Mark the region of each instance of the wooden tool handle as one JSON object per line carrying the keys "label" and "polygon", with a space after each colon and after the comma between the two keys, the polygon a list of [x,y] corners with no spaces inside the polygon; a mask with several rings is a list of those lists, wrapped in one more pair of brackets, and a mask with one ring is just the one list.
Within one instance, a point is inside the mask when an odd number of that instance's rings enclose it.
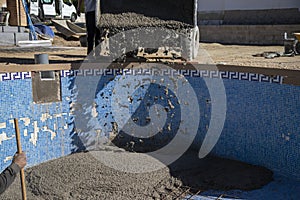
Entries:
{"label": "wooden tool handle", "polygon": [[[22,153],[21,139],[20,134],[18,123],[18,119],[14,119],[15,131],[16,135],[17,149],[18,152],[16,153]],[[27,199],[26,195],[26,191],[25,178],[24,169],[21,169],[20,174],[21,185],[22,191],[22,199],[25,200]]]}

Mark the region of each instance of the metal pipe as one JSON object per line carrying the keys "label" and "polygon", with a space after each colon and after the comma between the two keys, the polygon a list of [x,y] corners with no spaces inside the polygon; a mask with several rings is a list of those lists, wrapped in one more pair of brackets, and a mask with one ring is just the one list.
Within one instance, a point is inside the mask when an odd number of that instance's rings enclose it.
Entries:
{"label": "metal pipe", "polygon": [[49,58],[48,54],[35,54],[34,56],[35,60],[35,64],[49,64]]}

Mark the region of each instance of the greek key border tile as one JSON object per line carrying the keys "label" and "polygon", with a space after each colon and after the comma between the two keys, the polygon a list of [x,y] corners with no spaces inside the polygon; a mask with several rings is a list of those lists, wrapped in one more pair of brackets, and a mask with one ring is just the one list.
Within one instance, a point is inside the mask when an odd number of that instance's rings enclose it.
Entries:
{"label": "greek key border tile", "polygon": [[262,74],[251,73],[241,72],[217,71],[209,70],[187,70],[153,69],[139,69],[135,70],[131,69],[86,69],[82,70],[76,70],[72,71],[68,70],[61,70],[61,77],[76,76],[91,76],[110,75],[114,76],[121,75],[150,75],[159,76],[157,75],[164,76],[177,76],[181,75],[187,77],[193,77],[212,78],[236,80],[241,80],[255,82],[263,82],[281,84],[283,83],[283,77],[278,75],[276,76],[270,76]]}
{"label": "greek key border tile", "polygon": [[[136,70],[128,69],[87,69],[83,70],[61,70],[61,77],[78,76],[92,76],[109,75],[113,76],[122,75],[152,75],[159,76],[157,75],[166,76],[177,76],[181,75],[187,77],[192,77],[213,78],[217,78],[227,80],[225,79],[236,80],[242,80],[254,82],[261,82],[281,84],[283,83],[283,78],[285,77],[279,76],[270,76],[262,74],[249,73],[241,72],[215,71],[207,70],[181,70],[159,69],[140,69]],[[19,80],[27,79],[31,79],[31,72],[14,72],[12,73],[0,73],[0,81]]]}
{"label": "greek key border tile", "polygon": [[20,80],[31,79],[32,75],[31,77],[31,72],[14,72],[10,73],[0,73],[0,81],[5,81],[16,80]]}

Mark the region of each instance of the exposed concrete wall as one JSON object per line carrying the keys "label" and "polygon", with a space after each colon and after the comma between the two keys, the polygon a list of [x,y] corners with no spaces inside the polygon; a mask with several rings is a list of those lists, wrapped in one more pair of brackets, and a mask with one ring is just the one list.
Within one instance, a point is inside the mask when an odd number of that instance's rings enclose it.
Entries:
{"label": "exposed concrete wall", "polygon": [[241,24],[250,25],[263,25],[286,24],[300,24],[300,12],[298,8],[291,8],[287,9],[276,9],[254,10],[232,10],[220,11],[210,12],[202,11],[198,12],[198,24],[217,25],[243,25]]}
{"label": "exposed concrete wall", "polygon": [[198,24],[207,24],[211,25],[222,24],[256,24],[300,24],[300,0],[253,0],[249,1],[245,0],[198,0]]}
{"label": "exposed concrete wall", "polygon": [[206,25],[204,26],[200,26],[200,37],[202,42],[215,42],[227,44],[243,44],[264,45],[283,45],[283,36],[284,32],[291,34],[294,32],[300,32],[300,25]]}
{"label": "exposed concrete wall", "polygon": [[300,8],[300,1],[298,0],[253,0],[249,1],[245,0],[198,0],[198,11],[215,11],[236,10],[250,10],[271,9],[277,9],[296,8]]}

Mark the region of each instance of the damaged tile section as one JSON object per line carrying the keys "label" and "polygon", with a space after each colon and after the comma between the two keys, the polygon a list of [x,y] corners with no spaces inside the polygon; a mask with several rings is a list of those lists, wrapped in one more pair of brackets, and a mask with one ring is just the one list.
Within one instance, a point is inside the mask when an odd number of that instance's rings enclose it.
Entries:
{"label": "damaged tile section", "polygon": [[2,129],[6,128],[6,123],[0,123],[0,129]]}
{"label": "damaged tile section", "polygon": [[[58,101],[43,103],[38,103],[34,102],[33,88],[32,84],[36,84],[37,82],[32,83],[32,79],[0,81],[0,88],[2,99],[0,103],[0,156],[1,154],[0,169],[2,170],[10,164],[12,157],[17,151],[15,136],[14,118],[18,118],[23,151],[27,152],[27,160],[28,166],[36,165],[43,162],[66,155],[70,154],[72,149],[70,134],[68,134],[70,123],[70,99],[67,88],[68,88],[68,80],[64,77],[61,87],[65,91],[63,98],[60,98],[60,92]],[[48,95],[48,91],[46,88],[43,94]],[[60,79],[61,78],[57,77],[57,86]],[[39,89],[41,85],[38,85],[36,89]],[[49,83],[43,82],[46,86]],[[58,92],[55,93],[57,99]],[[36,75],[40,73],[31,73]],[[33,80],[37,81],[37,77]]]}
{"label": "damaged tile section", "polygon": [[48,113],[43,113],[40,119],[43,123],[44,122],[48,119],[52,119],[52,116]]}
{"label": "damaged tile section", "polygon": [[43,132],[49,132],[51,135],[51,140],[55,140],[54,139],[56,136],[58,134],[47,127],[45,126],[42,128]]}
{"label": "damaged tile section", "polygon": [[31,137],[29,141],[34,145],[36,146],[37,145],[38,135],[39,129],[37,121],[32,122],[34,123],[34,131],[35,132],[31,133]]}
{"label": "damaged tile section", "polygon": [[23,121],[25,126],[29,126],[30,122],[30,118],[20,118],[20,121]]}
{"label": "damaged tile section", "polygon": [[4,163],[5,163],[12,160],[13,158],[13,156],[8,156],[4,159]]}
{"label": "damaged tile section", "polygon": [[4,132],[3,131],[0,135],[0,146],[4,140],[5,141],[6,141],[11,139],[15,137],[14,136],[8,137],[6,133]]}

